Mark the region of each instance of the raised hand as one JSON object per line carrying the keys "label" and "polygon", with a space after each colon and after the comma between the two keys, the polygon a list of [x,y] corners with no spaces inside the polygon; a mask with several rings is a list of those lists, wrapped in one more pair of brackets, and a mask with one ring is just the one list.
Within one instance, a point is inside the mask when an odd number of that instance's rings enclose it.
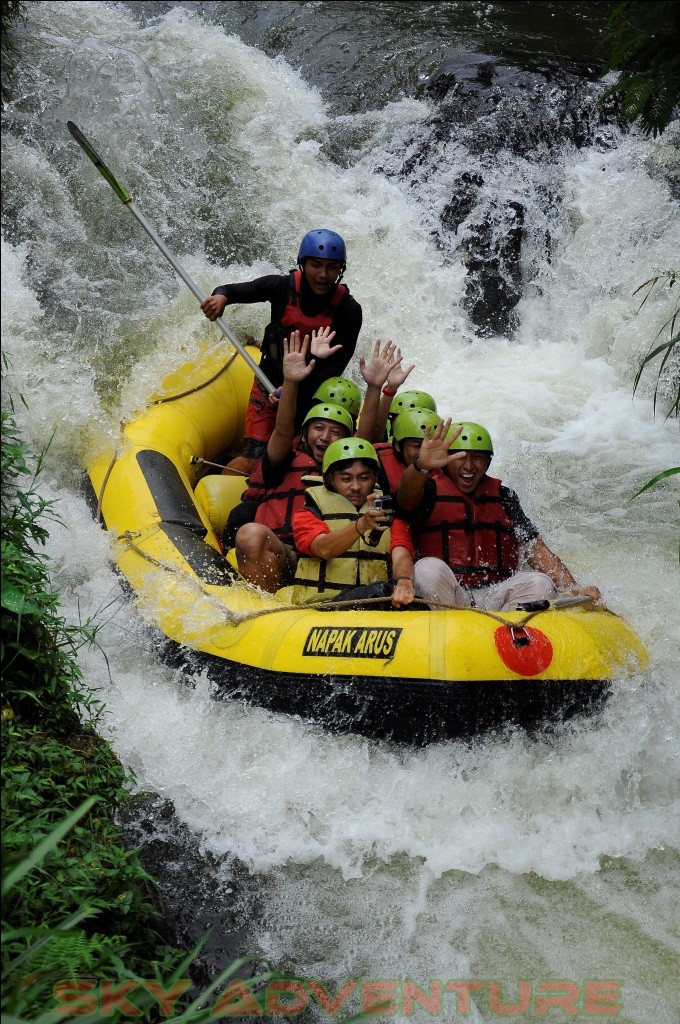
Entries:
{"label": "raised hand", "polygon": [[399,364],[401,360],[401,354],[394,343],[390,341],[384,342],[384,348],[381,349],[382,343],[381,339],[377,339],[374,344],[371,359],[368,363],[363,356],[359,358],[360,371],[364,380],[369,387],[381,388],[387,380],[390,374]]}
{"label": "raised hand", "polygon": [[283,357],[282,364],[284,381],[288,381],[298,383],[310,375],[315,365],[314,358],[307,362],[307,356],[310,345],[310,338],[308,334],[302,339],[298,330],[291,333],[290,338],[283,341]]}
{"label": "raised hand", "polygon": [[440,421],[429,437],[431,428],[428,428],[417,457],[419,465],[424,469],[436,469],[444,467],[452,459],[459,453],[450,454],[449,449],[450,445],[461,432],[462,426],[453,434],[447,437],[453,419],[449,417]]}
{"label": "raised hand", "polygon": [[401,349],[397,348],[395,354],[398,359],[397,363],[390,371],[387,378],[387,386],[392,390],[397,390],[406,380],[411,372],[415,367],[415,363],[406,368],[402,368],[402,361],[403,357]]}
{"label": "raised hand", "polygon": [[332,331],[330,327],[326,327],[317,332],[313,330],[311,338],[311,351],[314,356],[320,358],[326,358],[341,349],[342,345],[331,346],[331,342],[335,336],[336,332]]}

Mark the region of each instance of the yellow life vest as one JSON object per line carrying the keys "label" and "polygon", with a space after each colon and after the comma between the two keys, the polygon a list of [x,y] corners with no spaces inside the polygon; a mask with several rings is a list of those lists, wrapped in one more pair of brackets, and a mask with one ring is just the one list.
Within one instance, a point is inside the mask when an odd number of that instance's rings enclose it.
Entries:
{"label": "yellow life vest", "polygon": [[[365,537],[357,537],[353,545],[344,553],[327,560],[301,555],[297,566],[292,599],[294,604],[304,604],[322,600],[332,600],[342,589],[388,580],[389,574],[390,529],[381,532],[377,545],[371,546],[367,540],[370,530]],[[316,506],[322,517],[332,531],[337,531],[358,520],[368,508],[366,504],[359,510],[347,499],[323,486],[319,486],[306,489],[307,505]]]}

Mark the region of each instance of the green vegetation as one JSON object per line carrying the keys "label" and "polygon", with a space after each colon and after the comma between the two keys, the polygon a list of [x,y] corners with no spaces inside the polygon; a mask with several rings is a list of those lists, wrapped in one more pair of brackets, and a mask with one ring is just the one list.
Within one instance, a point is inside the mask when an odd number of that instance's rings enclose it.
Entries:
{"label": "green vegetation", "polygon": [[[638,121],[644,133],[655,137],[667,128],[680,102],[680,5],[674,0],[627,0],[617,5],[609,19],[610,30],[602,43],[609,53],[603,73],[615,70],[619,72],[616,83],[604,93],[602,100],[614,95],[620,99],[623,116],[631,122]],[[670,407],[666,417],[678,417],[680,410],[680,374],[676,365],[680,336],[676,329],[680,316],[680,304],[675,308],[659,330],[639,367],[633,386],[635,394],[646,367],[658,360],[657,379],[654,391],[654,413],[660,391],[670,390]],[[680,276],[676,270],[666,270],[657,273],[639,286],[634,294],[646,291],[637,312],[644,306],[652,293],[665,286],[671,291],[679,282]],[[680,466],[660,471],[643,485],[633,498],[662,481],[680,473]]]}
{"label": "green vegetation", "polygon": [[[68,840],[54,845],[37,869],[18,878],[3,904],[3,967],[78,911],[78,925],[32,953],[30,971],[50,971],[54,977],[111,969],[124,953],[130,965],[163,962],[179,956],[160,936],[148,878],[133,854],[125,848],[111,816],[114,807],[130,798],[128,777],[108,745],[99,738],[91,725],[81,725],[80,711],[94,720],[101,707],[94,694],[84,689],[76,654],[83,645],[96,643],[97,628],[90,622],[73,627],[59,613],[59,599],[49,582],[49,559],[43,550],[48,534],[43,521],[57,518],[54,508],[37,493],[35,483],[44,459],[30,460],[21,443],[12,413],[2,411],[2,517],[1,664],[3,676],[2,765],[3,864],[10,873],[62,822],[88,799],[87,811],[71,829]],[[3,988],[3,1000],[14,1006],[19,996],[18,977]]]}
{"label": "green vegetation", "polygon": [[[657,378],[654,390],[654,412],[656,413],[657,401],[660,389],[666,382],[666,373],[669,373],[668,386],[670,394],[670,407],[665,418],[673,417],[677,418],[680,412],[680,373],[678,367],[673,367],[672,360],[678,348],[680,333],[675,329],[680,319],[680,305],[676,305],[674,310],[659,330],[639,367],[634,383],[633,393],[638,389],[645,367],[658,360]],[[647,289],[637,312],[642,308],[654,291],[666,285],[669,290],[679,283],[680,277],[677,271],[664,271],[647,280],[635,290],[635,295]],[[672,467],[659,472],[644,484],[632,497],[636,497],[667,478],[680,474],[680,467]]]}
{"label": "green vegetation", "polygon": [[2,414],[2,607],[2,663],[6,709],[3,716],[19,716],[24,723],[63,730],[77,728],[80,721],[76,705],[83,700],[92,707],[92,698],[79,693],[74,685],[82,678],[76,659],[79,646],[96,641],[96,629],[91,622],[75,627],[69,626],[58,612],[58,597],[49,584],[48,559],[41,550],[49,534],[43,520],[57,520],[52,503],[42,499],[35,489],[35,480],[43,468],[44,454],[36,460],[32,470],[20,440],[13,417],[3,409]]}
{"label": "green vegetation", "polygon": [[[262,985],[270,980],[269,974],[250,979],[248,984],[261,990],[255,995],[238,980],[237,973],[247,962],[247,958],[238,958],[206,988],[194,997],[182,998],[191,987],[190,968],[206,937],[171,972],[163,973],[158,964],[152,964],[139,977],[125,969],[117,950],[113,950],[105,937],[95,935],[88,938],[75,926],[93,914],[92,907],[86,906],[49,928],[7,930],[3,921],[3,948],[18,939],[31,939],[33,931],[38,936],[14,957],[3,955],[3,1021],[7,1024],[52,1024],[77,1017],[81,1024],[99,1024],[111,1018],[115,1007],[139,1020],[157,1022],[160,1014],[186,1024],[205,1024],[214,1019],[214,994],[218,992],[218,999],[226,1000],[223,990],[233,982],[238,986],[237,996],[261,1007],[264,999]],[[89,798],[55,828],[14,868],[3,873],[2,900],[14,897],[16,887],[31,874],[43,868],[49,855],[92,808],[97,798]]]}
{"label": "green vegetation", "polygon": [[17,21],[24,21],[27,4],[21,0],[4,0],[0,6],[0,46],[2,69],[1,96],[3,100],[9,98],[11,78],[14,70],[17,57],[17,50],[14,38],[14,31]]}
{"label": "green vegetation", "polygon": [[[52,1020],[53,986],[58,980],[87,977],[117,981],[156,978],[167,987],[187,974],[197,949],[187,956],[168,944],[162,933],[163,924],[153,905],[153,886],[134,853],[125,848],[112,816],[116,807],[130,800],[131,778],[91,724],[81,724],[81,714],[92,723],[103,706],[84,685],[76,657],[81,646],[97,643],[97,627],[91,621],[75,627],[65,622],[49,578],[50,561],[43,548],[48,535],[43,520],[58,520],[53,505],[38,494],[35,484],[45,456],[32,460],[22,446],[12,412],[2,412],[2,539],[1,664],[3,676],[2,735],[3,893],[2,1018],[14,1022]],[[141,989],[134,1003],[143,1009],[142,1020],[158,1020],[158,1003],[148,991]],[[183,1010],[182,1020],[199,1021],[208,1017],[198,1004]],[[217,981],[223,984],[244,962],[238,960]],[[99,1020],[98,1013],[78,1019]]]}
{"label": "green vegetation", "polygon": [[[640,366],[634,382],[633,393],[637,390],[645,367],[655,360],[660,360],[654,394],[654,410],[656,413],[657,398],[666,367],[680,341],[680,333],[675,329],[680,319],[680,305],[679,303],[659,330]],[[638,309],[640,311],[654,291],[666,283],[669,290],[680,283],[680,276],[677,271],[664,271],[649,279],[636,289],[635,295],[646,289],[646,293]],[[667,414],[667,418],[671,416],[677,418],[680,412],[680,377],[676,376],[669,384],[672,390],[670,410]],[[659,343],[659,339],[667,333],[669,337]]]}
{"label": "green vegetation", "polygon": [[628,0],[617,5],[609,20],[610,29],[603,42],[609,54],[603,71],[619,71],[619,77],[602,99],[614,95],[620,100],[623,117],[632,122],[639,120],[644,133],[655,137],[667,127],[680,100],[680,5],[674,0]]}
{"label": "green vegetation", "polygon": [[[660,387],[664,383],[667,364],[671,361],[669,385],[671,405],[665,418],[673,417],[677,419],[680,412],[680,367],[672,365],[672,360],[679,347],[680,333],[675,330],[680,318],[680,305],[676,305],[674,310],[659,330],[640,366],[634,382],[633,393],[636,391],[646,367],[656,360],[660,360],[657,370],[657,378],[654,391],[654,413],[656,413],[657,399]],[[654,290],[666,284],[670,291],[679,281],[680,276],[677,271],[664,271],[649,279],[636,289],[635,294],[647,289],[638,311],[642,308]],[[672,467],[655,474],[632,496],[631,501],[650,488],[670,477],[680,474],[680,467]],[[667,332],[669,337],[659,342]],[[680,542],[677,555],[680,562]]]}

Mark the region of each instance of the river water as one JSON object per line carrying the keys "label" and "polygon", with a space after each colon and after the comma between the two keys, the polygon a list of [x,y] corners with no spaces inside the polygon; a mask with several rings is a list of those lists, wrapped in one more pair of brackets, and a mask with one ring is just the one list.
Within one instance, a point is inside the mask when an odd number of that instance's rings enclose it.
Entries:
{"label": "river water", "polygon": [[[506,1003],[517,1000],[520,980],[620,980],[618,1020],[646,1024],[678,1021],[680,802],[678,788],[678,615],[677,494],[669,483],[629,500],[650,476],[678,462],[678,425],[652,409],[653,373],[631,397],[637,365],[670,311],[668,295],[657,290],[640,311],[635,289],[655,272],[677,266],[680,238],[677,198],[677,123],[656,141],[605,122],[577,145],[558,130],[526,150],[508,143],[476,148],[481,121],[442,134],[440,101],[427,87],[438,67],[476,67],[481,52],[533,69],[558,64],[587,78],[609,5],[541,3],[44,3],[30,7],[15,94],[3,113],[3,342],[10,361],[4,384],[30,446],[51,444],[41,487],[62,515],[48,544],[69,618],[99,617],[101,650],[82,651],[86,683],[99,687],[108,712],[102,727],[143,788],[173,802],[179,819],[214,864],[205,885],[226,890],[235,865],[248,872],[258,900],[243,937],[244,947],[300,978],[325,980],[333,991],[345,979],[411,979],[426,989],[433,979],[501,980]],[[328,734],[311,724],[211,699],[206,679],[186,680],[160,662],[110,566],[106,536],[94,526],[78,486],[85,453],[108,443],[166,374],[215,331],[65,131],[68,118],[80,126],[202,288],[289,268],[302,231],[326,223],[349,241],[348,283],[364,308],[363,353],[377,336],[394,338],[417,364],[411,384],[432,392],[442,410],[485,423],[496,441],[495,472],[511,482],[552,546],[581,580],[599,585],[609,606],[633,624],[651,653],[646,673],[620,681],[602,719],[530,741],[522,732],[413,750]],[[442,232],[442,214],[465,173],[480,177],[475,200],[495,232],[510,201],[521,206],[525,232],[513,269],[520,282],[504,332],[478,328],[469,315],[465,227]],[[513,129],[547,104],[517,90],[499,102]],[[242,307],[229,316],[242,338],[262,331],[266,310]],[[482,988],[467,1020],[505,1019]],[[546,1019],[536,1003],[520,1019]],[[551,1009],[551,1021],[572,1019],[565,1010]],[[452,995],[442,1015],[457,1019]]]}

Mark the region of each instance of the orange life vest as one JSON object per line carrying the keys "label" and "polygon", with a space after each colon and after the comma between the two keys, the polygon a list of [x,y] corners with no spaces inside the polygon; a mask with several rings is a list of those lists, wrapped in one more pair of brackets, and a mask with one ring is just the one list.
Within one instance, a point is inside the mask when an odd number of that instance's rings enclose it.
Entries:
{"label": "orange life vest", "polygon": [[467,587],[485,586],[508,578],[518,569],[520,549],[513,524],[500,499],[501,480],[484,476],[472,495],[464,495],[445,472],[433,476],[437,491],[437,497],[431,514],[423,525],[414,523],[414,536],[418,557],[436,556],[448,564],[461,584]]}
{"label": "orange life vest", "polygon": [[284,333],[288,335],[294,330],[299,330],[302,336],[332,326],[334,313],[348,292],[347,286],[341,283],[337,285],[325,309],[314,316],[305,315],[301,308],[301,293],[302,271],[294,270],[290,272],[290,282],[288,302],[278,324],[288,329]]}
{"label": "orange life vest", "polygon": [[294,448],[294,456],[281,482],[275,487],[267,488],[264,481],[262,469],[262,458],[255,464],[249,478],[249,486],[241,497],[242,501],[255,500],[260,502],[255,517],[255,522],[268,526],[284,543],[293,543],[292,519],[293,513],[304,506],[306,488],[310,485],[309,477],[318,474],[318,467],[313,457],[301,447],[302,439],[298,438]]}

